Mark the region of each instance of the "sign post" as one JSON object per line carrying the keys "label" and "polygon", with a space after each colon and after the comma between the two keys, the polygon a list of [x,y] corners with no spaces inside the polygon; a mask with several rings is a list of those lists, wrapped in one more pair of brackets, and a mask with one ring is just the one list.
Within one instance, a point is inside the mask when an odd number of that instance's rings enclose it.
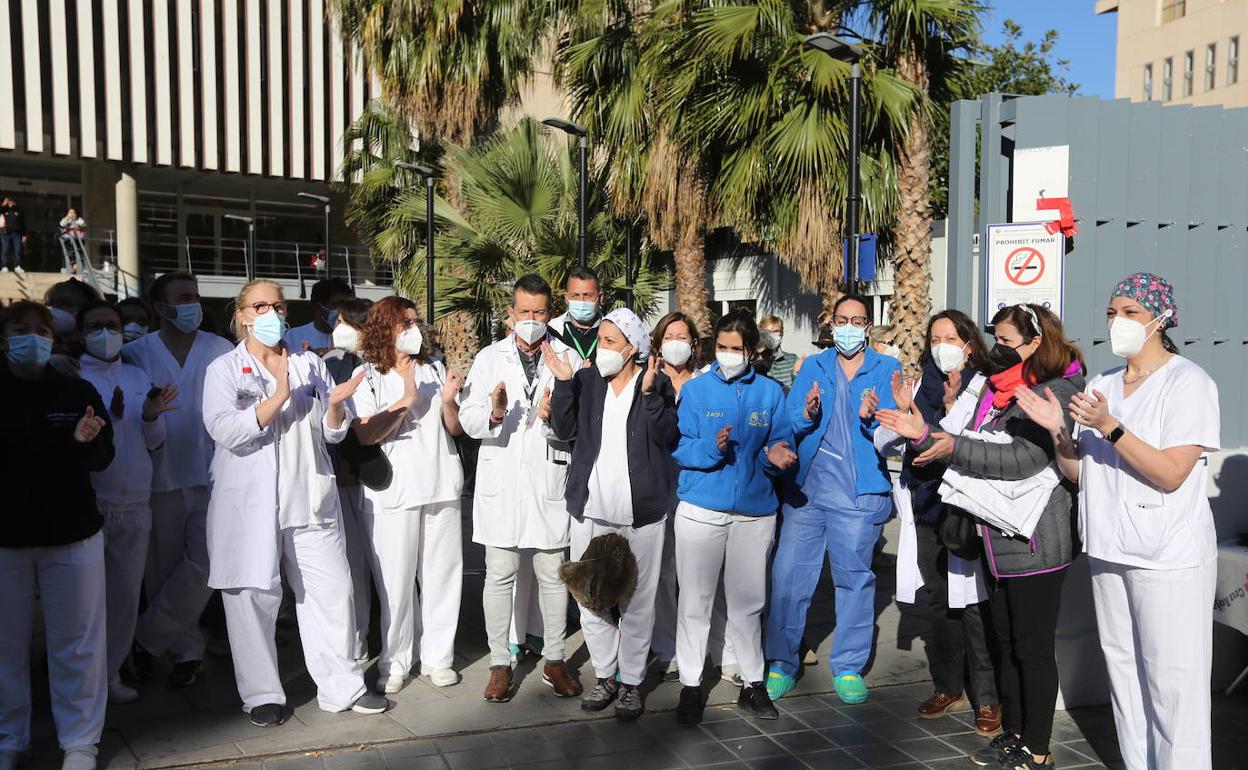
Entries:
{"label": "sign post", "polygon": [[990,316],[1008,306],[1024,303],[1039,305],[1051,311],[1060,318],[1063,310],[1064,238],[1060,233],[1048,233],[1044,222],[990,225],[988,229],[987,270],[988,275],[986,283],[988,312]]}

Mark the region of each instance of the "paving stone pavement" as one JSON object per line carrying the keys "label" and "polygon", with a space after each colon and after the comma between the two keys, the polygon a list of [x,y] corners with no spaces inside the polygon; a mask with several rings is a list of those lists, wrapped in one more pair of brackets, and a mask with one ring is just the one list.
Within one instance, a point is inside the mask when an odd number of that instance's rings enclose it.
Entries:
{"label": "paving stone pavement", "polygon": [[[141,700],[131,705],[110,707],[99,766],[127,770],[174,767],[304,770],[471,768],[652,768],[717,766],[739,768],[969,768],[965,754],[986,742],[973,734],[969,711],[933,721],[915,718],[915,707],[930,694],[924,638],[929,626],[924,605],[899,605],[892,599],[897,522],[891,522],[876,561],[878,643],[866,677],[872,691],[870,704],[846,708],[832,695],[826,662],[835,617],[826,572],[808,617],[808,639],[818,640],[820,663],[807,668],[794,693],[779,702],[782,718],[770,723],[741,718],[733,706],[738,688],[708,676],[708,707],[704,724],[690,729],[677,724],[674,715],[680,684],[660,682],[656,673],[646,683],[648,713],[634,724],[580,711],[578,699],[559,699],[540,682],[540,660],[530,656],[518,665],[519,692],[510,704],[487,704],[480,697],[489,671],[481,607],[483,551],[466,537],[465,586],[455,666],[464,679],[457,687],[437,688],[422,676],[393,697],[395,708],[385,715],[329,714],[317,708],[314,688],[304,669],[296,629],[278,629],[279,659],[293,717],[281,728],[252,727],[240,709],[229,658],[218,637],[199,682],[181,691],[166,688],[161,667],[154,681],[140,684]],[[1108,708],[1099,707],[1057,713],[1053,748],[1060,768],[1121,767]],[[1248,697],[1215,697],[1215,769],[1248,768],[1239,758],[1248,748]],[[35,682],[34,750],[24,770],[52,770],[60,766],[45,683]],[[588,686],[593,671],[578,631],[568,639],[569,661]],[[470,532],[470,509],[465,505],[465,525]],[[36,664],[33,669],[39,679],[47,670]]]}

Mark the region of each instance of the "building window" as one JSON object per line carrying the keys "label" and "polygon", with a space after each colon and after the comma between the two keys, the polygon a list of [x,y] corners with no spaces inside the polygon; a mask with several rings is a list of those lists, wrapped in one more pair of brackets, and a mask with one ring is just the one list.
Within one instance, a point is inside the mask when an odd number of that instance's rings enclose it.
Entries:
{"label": "building window", "polygon": [[1144,66],[1143,93],[1143,97],[1145,101],[1151,101],[1153,98],[1153,65],[1150,63]]}
{"label": "building window", "polygon": [[1204,82],[1205,91],[1212,90],[1215,86],[1216,44],[1209,44],[1206,48]]}
{"label": "building window", "polygon": [[1185,15],[1186,0],[1163,0],[1161,15],[1161,20],[1162,24],[1184,17]]}
{"label": "building window", "polygon": [[1191,96],[1193,91],[1194,51],[1189,50],[1184,55],[1183,88],[1182,94],[1185,98]]}
{"label": "building window", "polygon": [[1239,43],[1239,37],[1235,36],[1230,38],[1228,46],[1228,55],[1226,85],[1232,85],[1238,82],[1238,65]]}
{"label": "building window", "polygon": [[1171,57],[1167,57],[1163,62],[1163,76],[1161,101],[1165,102],[1171,101],[1172,96],[1173,62]]}

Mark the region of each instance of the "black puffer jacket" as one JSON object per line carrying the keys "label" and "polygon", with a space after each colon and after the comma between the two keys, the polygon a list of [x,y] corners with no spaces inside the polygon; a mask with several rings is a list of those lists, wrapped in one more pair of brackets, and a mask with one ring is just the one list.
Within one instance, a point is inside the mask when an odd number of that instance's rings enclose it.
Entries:
{"label": "black puffer jacket", "polygon": [[[1062,482],[1053,491],[1030,540],[1009,536],[983,524],[985,558],[993,575],[999,578],[1018,577],[1054,571],[1069,566],[1079,549],[1075,528],[1077,497],[1077,488],[1062,476]],[[949,465],[985,478],[1008,480],[1021,480],[1035,476],[1054,461],[1054,448],[1048,432],[1029,419],[1016,402],[1012,402],[1006,409],[979,427],[979,432],[1005,432],[1014,438],[1011,442],[1000,444],[968,438],[957,438]],[[1042,394],[1050,388],[1062,406],[1069,428],[1073,428],[1068,407],[1074,394],[1083,390],[1085,382],[1082,372],[1041,384],[1033,389]],[[979,402],[991,398],[992,392],[986,388]],[[925,450],[933,441],[929,437],[918,450]],[[966,428],[974,429],[974,416]]]}

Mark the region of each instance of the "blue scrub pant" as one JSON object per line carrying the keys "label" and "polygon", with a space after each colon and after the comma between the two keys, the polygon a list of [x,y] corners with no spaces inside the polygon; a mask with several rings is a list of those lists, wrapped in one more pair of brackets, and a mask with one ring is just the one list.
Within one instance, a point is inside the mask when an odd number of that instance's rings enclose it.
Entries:
{"label": "blue scrub pant", "polygon": [[829,663],[833,676],[861,672],[871,652],[874,638],[874,605],[876,578],[871,566],[874,550],[889,512],[825,509],[809,503],[801,507],[783,506],[779,540],[773,563],[771,600],[765,635],[765,656],[771,667],[792,676],[800,669],[800,646],[812,597],[821,573],[823,555],[826,550],[835,586],[836,625]]}

